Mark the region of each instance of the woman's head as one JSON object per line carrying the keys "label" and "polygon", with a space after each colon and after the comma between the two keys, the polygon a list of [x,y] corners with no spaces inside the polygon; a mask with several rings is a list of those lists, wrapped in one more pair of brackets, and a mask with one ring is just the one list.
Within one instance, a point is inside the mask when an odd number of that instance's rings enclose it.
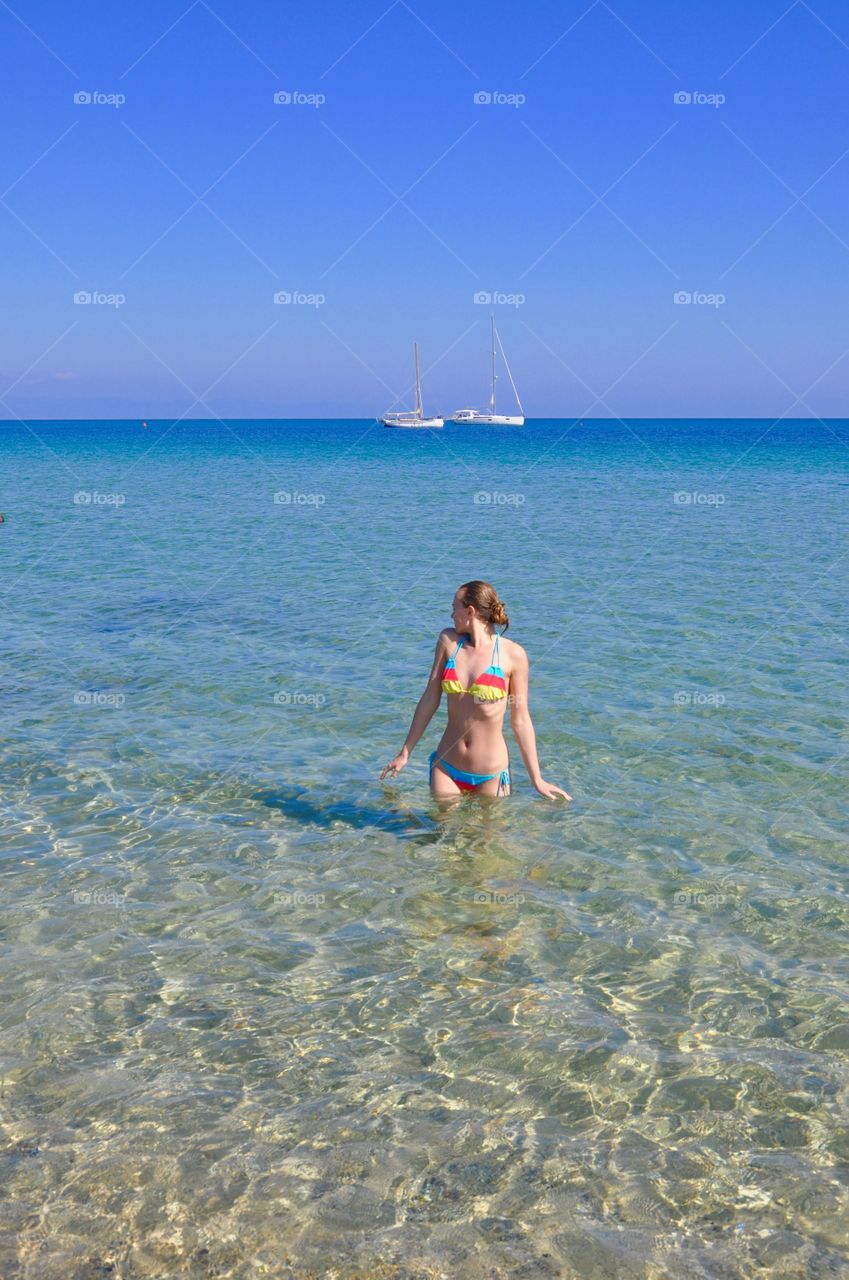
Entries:
{"label": "woman's head", "polygon": [[503,603],[492,585],[482,580],[473,580],[462,585],[455,594],[452,610],[452,616],[455,628],[458,632],[470,632],[472,619],[476,616],[483,623],[502,627],[506,630],[510,623]]}

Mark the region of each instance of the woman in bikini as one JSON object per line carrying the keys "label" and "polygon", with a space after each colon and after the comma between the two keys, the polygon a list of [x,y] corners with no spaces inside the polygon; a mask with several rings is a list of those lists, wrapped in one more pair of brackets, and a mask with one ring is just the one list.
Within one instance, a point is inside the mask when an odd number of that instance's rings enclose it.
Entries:
{"label": "woman in bikini", "polygon": [[[492,585],[475,579],[458,588],[452,607],[453,627],[440,632],[427,686],[416,708],[407,737],[400,753],[380,772],[381,780],[389,773],[396,775],[407,765],[411,753],[438,708],[443,691],[449,695],[447,725],[437,748],[430,756],[429,784],[436,799],[454,799],[466,790],[489,796],[505,796],[511,793],[508,750],[502,729],[507,702],[511,704],[510,723],[535,790],[544,797],[572,799],[567,793],[542,778],[537,756],[534,730],[528,709],[528,660],[524,647],[497,634],[494,627],[510,625],[504,607]],[[488,658],[489,664],[474,680],[472,675]]]}

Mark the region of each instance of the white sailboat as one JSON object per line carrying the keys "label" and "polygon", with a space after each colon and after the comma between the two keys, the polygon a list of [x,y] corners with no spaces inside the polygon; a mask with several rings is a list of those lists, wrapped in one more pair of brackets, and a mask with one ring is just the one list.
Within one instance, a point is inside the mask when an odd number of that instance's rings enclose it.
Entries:
{"label": "white sailboat", "polygon": [[392,413],[387,413],[379,420],[385,427],[406,428],[441,428],[445,425],[443,418],[438,416],[426,417],[423,414],[420,381],[418,351],[417,343],[414,341],[415,372],[416,378],[416,401],[417,407],[415,411]]}
{"label": "white sailboat", "polygon": [[[457,424],[517,425],[524,425],[525,420],[523,410],[506,356],[492,316],[491,321],[492,388],[488,411],[483,412],[473,409],[460,409],[448,420]],[[514,393],[519,410],[519,415],[508,415],[498,414],[496,410],[496,382],[498,376],[496,370],[496,340]]]}

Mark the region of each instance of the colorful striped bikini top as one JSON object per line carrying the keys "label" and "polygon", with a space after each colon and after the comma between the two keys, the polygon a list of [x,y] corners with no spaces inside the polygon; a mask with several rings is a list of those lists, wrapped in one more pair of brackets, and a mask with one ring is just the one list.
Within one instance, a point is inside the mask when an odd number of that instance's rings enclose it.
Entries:
{"label": "colorful striped bikini top", "polygon": [[441,687],[443,692],[460,694],[465,693],[472,694],[478,701],[496,701],[507,697],[507,679],[498,663],[499,654],[498,645],[499,638],[496,634],[491,665],[474,682],[469,689],[464,689],[458,679],[455,667],[455,657],[466,637],[462,636],[458,642],[453,654],[448,658],[442,673]]}

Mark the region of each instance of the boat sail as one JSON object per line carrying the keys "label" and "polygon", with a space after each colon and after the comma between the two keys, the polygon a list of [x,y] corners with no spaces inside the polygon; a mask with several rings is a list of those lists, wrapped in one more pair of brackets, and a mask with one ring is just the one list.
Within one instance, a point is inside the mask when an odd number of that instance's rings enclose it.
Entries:
{"label": "boat sail", "polygon": [[417,342],[414,342],[414,350],[416,385],[416,411],[388,413],[378,420],[386,427],[403,428],[442,428],[444,424],[443,418],[439,416],[425,417],[423,413],[420,380],[418,349]]}
{"label": "boat sail", "polygon": [[[491,320],[491,354],[492,360],[491,393],[488,411],[483,412],[473,409],[460,409],[449,420],[456,424],[523,425],[525,421],[524,414],[516,386],[492,315]],[[496,371],[496,341],[514,393],[520,414],[506,415],[497,413],[496,398],[496,384],[498,375]]]}

